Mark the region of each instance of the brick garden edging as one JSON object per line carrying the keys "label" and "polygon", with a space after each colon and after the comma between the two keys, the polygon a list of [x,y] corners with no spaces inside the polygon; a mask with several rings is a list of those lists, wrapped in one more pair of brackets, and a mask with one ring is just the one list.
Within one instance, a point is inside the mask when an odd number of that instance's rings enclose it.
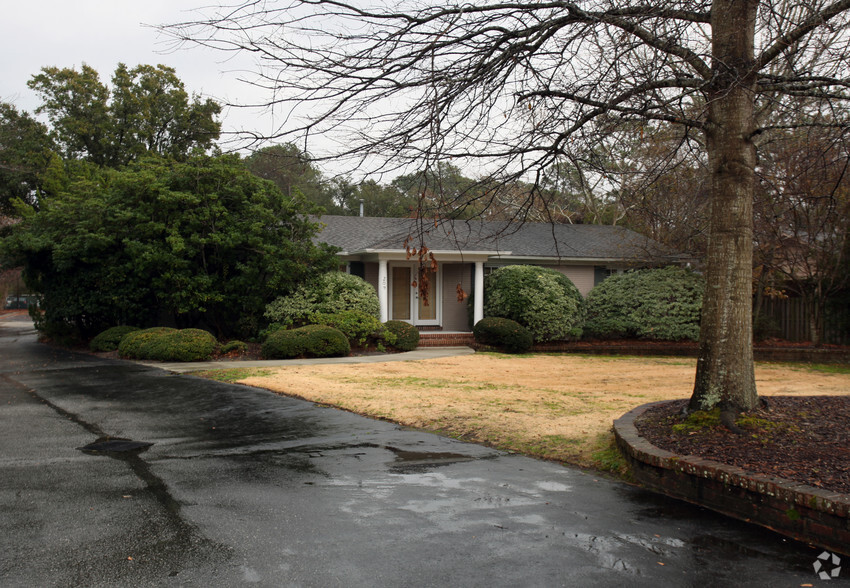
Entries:
{"label": "brick garden edging", "polygon": [[648,489],[696,504],[735,518],[758,524],[803,542],[817,545],[841,554],[850,555],[850,496],[816,488],[788,480],[751,473],[740,468],[693,456],[680,456],[656,447],[640,436],[634,425],[635,419],[648,409],[669,401],[661,401],[640,406],[614,421],[614,431],[617,443],[630,465],[635,479]]}

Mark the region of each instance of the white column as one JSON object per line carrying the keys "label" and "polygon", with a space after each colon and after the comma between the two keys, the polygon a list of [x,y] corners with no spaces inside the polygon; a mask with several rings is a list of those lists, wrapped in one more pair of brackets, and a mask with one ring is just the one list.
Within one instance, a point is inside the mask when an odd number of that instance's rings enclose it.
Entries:
{"label": "white column", "polygon": [[380,318],[381,322],[385,322],[389,320],[388,307],[388,266],[386,260],[379,260],[378,281],[378,292],[380,308]]}
{"label": "white column", "polygon": [[484,318],[484,266],[483,262],[475,262],[474,283],[474,298],[473,321],[473,325],[475,324]]}

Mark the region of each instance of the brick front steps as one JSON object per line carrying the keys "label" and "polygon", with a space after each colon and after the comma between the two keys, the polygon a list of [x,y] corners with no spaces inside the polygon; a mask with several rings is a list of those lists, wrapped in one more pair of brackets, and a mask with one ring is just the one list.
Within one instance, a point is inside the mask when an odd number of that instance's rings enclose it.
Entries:
{"label": "brick front steps", "polygon": [[649,489],[669,496],[687,501],[745,521],[758,524],[803,542],[812,544],[846,555],[850,555],[850,496],[820,489],[787,480],[755,474],[736,467],[692,456],[679,456],[654,446],[638,434],[634,422],[646,409],[661,403],[652,403],[638,407],[614,422],[614,430],[617,443],[630,465],[636,480]]}
{"label": "brick front steps", "polygon": [[425,331],[420,333],[419,347],[449,347],[464,346],[475,347],[475,342],[471,332],[455,332]]}

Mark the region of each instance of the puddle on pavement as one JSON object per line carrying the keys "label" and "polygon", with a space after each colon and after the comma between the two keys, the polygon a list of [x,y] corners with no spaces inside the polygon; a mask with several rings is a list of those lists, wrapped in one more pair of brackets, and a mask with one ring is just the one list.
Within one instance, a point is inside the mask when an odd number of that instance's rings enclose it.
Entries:
{"label": "puddle on pavement", "polygon": [[421,452],[405,450],[390,446],[385,446],[386,449],[394,453],[396,456],[395,462],[391,465],[391,469],[396,472],[402,472],[419,471],[425,468],[430,468],[443,466],[461,462],[473,461],[475,458],[462,454],[447,452]]}
{"label": "puddle on pavement", "polygon": [[139,453],[145,451],[154,444],[149,442],[134,441],[126,438],[110,437],[100,437],[92,443],[82,447],[76,448],[85,453],[96,454],[131,453],[129,452]]}

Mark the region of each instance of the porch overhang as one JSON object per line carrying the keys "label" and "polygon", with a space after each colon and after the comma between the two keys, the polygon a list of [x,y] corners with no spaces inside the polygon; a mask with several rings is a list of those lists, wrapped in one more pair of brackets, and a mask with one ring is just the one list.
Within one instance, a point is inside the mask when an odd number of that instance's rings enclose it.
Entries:
{"label": "porch overhang", "polygon": [[[447,250],[428,250],[439,263],[464,263],[487,262],[493,257],[510,256],[510,252],[481,250],[469,251]],[[338,252],[337,256],[347,261],[356,260],[366,262],[391,261],[408,261],[417,257],[413,255],[409,255],[407,251],[399,249],[362,249],[364,250]]]}

